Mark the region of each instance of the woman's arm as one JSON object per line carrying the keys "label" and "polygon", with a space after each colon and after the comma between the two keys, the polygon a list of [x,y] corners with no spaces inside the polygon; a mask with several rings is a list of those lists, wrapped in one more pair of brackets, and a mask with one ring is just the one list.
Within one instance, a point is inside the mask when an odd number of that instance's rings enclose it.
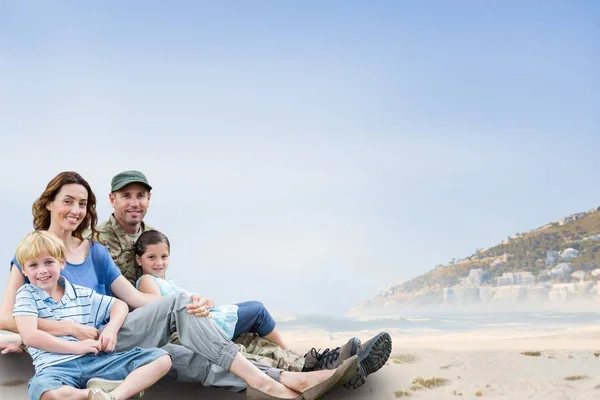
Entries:
{"label": "woman's arm", "polygon": [[111,290],[115,297],[119,298],[132,308],[139,308],[161,298],[161,296],[152,294],[142,293],[135,288],[128,280],[121,275],[112,282],[111,286]]}
{"label": "woman's arm", "polygon": [[[0,307],[0,329],[18,333],[16,324],[12,314],[18,289],[25,284],[25,279],[17,267],[13,263]],[[58,321],[46,319],[38,319],[37,323],[38,329],[46,332],[54,336],[65,336],[69,335],[77,338],[81,340],[90,339],[95,339],[99,336],[96,328],[83,326],[70,321]]]}
{"label": "woman's arm", "polygon": [[24,277],[14,265],[11,268],[8,281],[5,288],[1,304],[0,305],[0,329],[18,333],[17,328],[12,316],[17,290],[26,283]]}

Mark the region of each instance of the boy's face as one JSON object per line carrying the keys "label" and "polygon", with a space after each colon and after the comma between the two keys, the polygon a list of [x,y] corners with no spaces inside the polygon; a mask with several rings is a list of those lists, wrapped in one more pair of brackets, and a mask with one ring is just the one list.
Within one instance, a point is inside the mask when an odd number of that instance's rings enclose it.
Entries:
{"label": "boy's face", "polygon": [[43,254],[35,259],[25,262],[23,273],[29,280],[35,286],[45,290],[49,290],[53,289],[57,282],[61,271],[66,264],[47,254]]}

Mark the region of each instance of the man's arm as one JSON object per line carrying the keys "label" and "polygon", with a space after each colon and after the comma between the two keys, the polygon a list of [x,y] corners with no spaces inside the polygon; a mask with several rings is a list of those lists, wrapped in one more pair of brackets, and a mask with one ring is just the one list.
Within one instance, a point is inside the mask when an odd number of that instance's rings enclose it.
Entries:
{"label": "man's arm", "polygon": [[[70,341],[59,338],[38,329],[38,318],[33,316],[15,316],[14,319],[24,344],[31,347],[50,352],[62,354],[81,354],[92,353],[97,354],[99,350],[99,342],[94,340],[88,340],[81,342]],[[93,343],[95,341],[97,345]]]}

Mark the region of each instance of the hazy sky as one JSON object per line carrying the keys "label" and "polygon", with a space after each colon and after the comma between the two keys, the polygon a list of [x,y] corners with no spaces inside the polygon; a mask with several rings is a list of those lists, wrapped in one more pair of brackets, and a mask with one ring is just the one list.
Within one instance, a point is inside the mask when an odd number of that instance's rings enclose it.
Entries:
{"label": "hazy sky", "polygon": [[259,299],[275,312],[342,312],[396,281],[414,277],[454,257],[468,256],[477,248],[493,245],[515,232],[528,230],[566,215],[600,206],[600,39],[600,4],[591,1],[444,1],[160,2],[156,1],[98,2],[0,2],[0,177],[5,229],[0,233],[0,251],[6,263],[0,282],[3,288],[16,244],[31,228],[31,204],[52,177],[64,170],[77,170],[93,185],[101,221],[112,212],[108,200],[110,178],[122,169],[144,170],[155,189],[146,221],[170,236],[172,247],[171,277],[184,287],[215,298],[220,303]]}

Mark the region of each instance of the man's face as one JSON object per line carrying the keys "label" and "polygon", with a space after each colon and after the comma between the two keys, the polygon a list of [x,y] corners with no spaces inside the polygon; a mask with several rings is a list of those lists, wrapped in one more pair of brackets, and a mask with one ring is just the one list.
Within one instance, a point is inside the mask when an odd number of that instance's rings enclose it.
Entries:
{"label": "man's face", "polygon": [[135,226],[139,226],[146,214],[151,195],[146,186],[138,183],[132,183],[109,195],[110,201],[114,209],[114,214],[117,221],[123,227],[127,226],[131,227]]}

